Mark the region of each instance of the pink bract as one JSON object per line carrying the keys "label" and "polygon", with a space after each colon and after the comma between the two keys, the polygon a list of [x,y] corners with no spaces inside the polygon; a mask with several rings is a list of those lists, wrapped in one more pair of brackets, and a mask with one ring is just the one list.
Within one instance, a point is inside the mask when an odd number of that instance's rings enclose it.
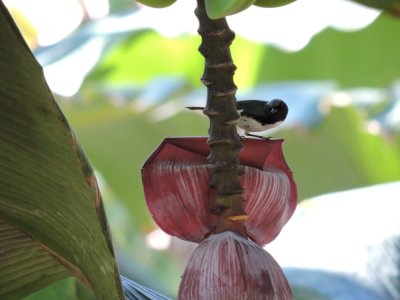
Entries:
{"label": "pink bract", "polygon": [[293,298],[290,288],[281,268],[271,255],[266,252],[262,247],[249,240],[235,233],[229,231],[213,235],[204,240],[194,251],[189,260],[182,278],[179,290],[178,299],[217,300],[236,300],[239,294],[241,299],[288,300]]}
{"label": "pink bract", "polygon": [[[201,242],[211,233],[217,220],[215,215],[210,212],[212,204],[213,192],[209,185],[211,174],[211,166],[206,159],[210,151],[205,137],[183,137],[181,138],[166,138],[146,161],[142,169],[142,177],[146,202],[155,222],[168,234],[193,242]],[[248,215],[248,219],[244,223],[248,236],[262,246],[275,238],[294,212],[297,202],[297,189],[292,174],[283,157],[282,146],[283,140],[247,139],[242,142],[244,147],[240,154],[240,161],[245,171],[242,181],[244,189],[244,208]]]}

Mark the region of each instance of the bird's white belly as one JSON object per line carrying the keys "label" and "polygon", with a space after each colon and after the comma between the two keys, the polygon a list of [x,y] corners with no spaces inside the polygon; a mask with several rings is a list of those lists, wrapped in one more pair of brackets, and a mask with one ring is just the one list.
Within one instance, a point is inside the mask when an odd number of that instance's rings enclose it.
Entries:
{"label": "bird's white belly", "polygon": [[267,130],[275,127],[282,123],[283,122],[277,122],[273,124],[267,124],[263,125],[257,121],[251,118],[243,117],[241,117],[236,125],[246,132],[256,132],[265,131]]}

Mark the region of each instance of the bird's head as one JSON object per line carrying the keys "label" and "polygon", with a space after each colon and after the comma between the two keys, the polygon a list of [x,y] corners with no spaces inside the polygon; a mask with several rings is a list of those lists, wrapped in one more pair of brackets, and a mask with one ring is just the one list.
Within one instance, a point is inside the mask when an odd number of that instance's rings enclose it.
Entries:
{"label": "bird's head", "polygon": [[278,99],[274,99],[270,101],[268,101],[266,108],[269,112],[277,116],[278,119],[283,120],[285,119],[288,113],[288,107],[286,103],[282,100]]}

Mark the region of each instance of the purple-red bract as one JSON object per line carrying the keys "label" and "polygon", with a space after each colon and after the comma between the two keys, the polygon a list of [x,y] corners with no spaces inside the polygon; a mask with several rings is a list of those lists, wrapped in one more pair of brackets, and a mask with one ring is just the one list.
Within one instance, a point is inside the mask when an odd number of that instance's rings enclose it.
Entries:
{"label": "purple-red bract", "polygon": [[178,299],[215,300],[255,299],[272,300],[293,300],[291,290],[282,270],[273,257],[260,246],[253,242],[233,232],[222,232],[211,236],[206,239],[195,249],[190,258],[183,274],[179,290]]}
{"label": "purple-red bract", "polygon": [[[200,242],[212,232],[217,219],[211,212],[213,200],[213,191],[209,185],[211,174],[211,166],[207,160],[210,150],[208,146],[206,137],[180,137],[165,139],[143,165],[142,172],[142,177],[146,202],[155,222],[168,234],[193,242]],[[284,159],[281,147],[283,140],[252,139],[246,139],[242,142],[244,147],[240,154],[240,162],[244,167],[244,175],[242,179],[244,190],[244,208],[249,217],[244,223],[248,236],[262,246],[275,238],[294,212],[297,202],[297,189],[291,172]]]}

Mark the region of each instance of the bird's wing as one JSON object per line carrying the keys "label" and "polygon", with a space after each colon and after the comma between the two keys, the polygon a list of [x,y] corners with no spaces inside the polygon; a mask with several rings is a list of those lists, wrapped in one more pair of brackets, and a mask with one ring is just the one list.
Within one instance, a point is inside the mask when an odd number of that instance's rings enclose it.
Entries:
{"label": "bird's wing", "polygon": [[[236,106],[237,110],[241,111],[245,111],[246,116],[256,116],[254,117],[261,116],[265,116],[266,109],[265,111],[266,103],[266,101],[258,100],[242,100],[236,102]],[[241,115],[243,115],[242,112]]]}

